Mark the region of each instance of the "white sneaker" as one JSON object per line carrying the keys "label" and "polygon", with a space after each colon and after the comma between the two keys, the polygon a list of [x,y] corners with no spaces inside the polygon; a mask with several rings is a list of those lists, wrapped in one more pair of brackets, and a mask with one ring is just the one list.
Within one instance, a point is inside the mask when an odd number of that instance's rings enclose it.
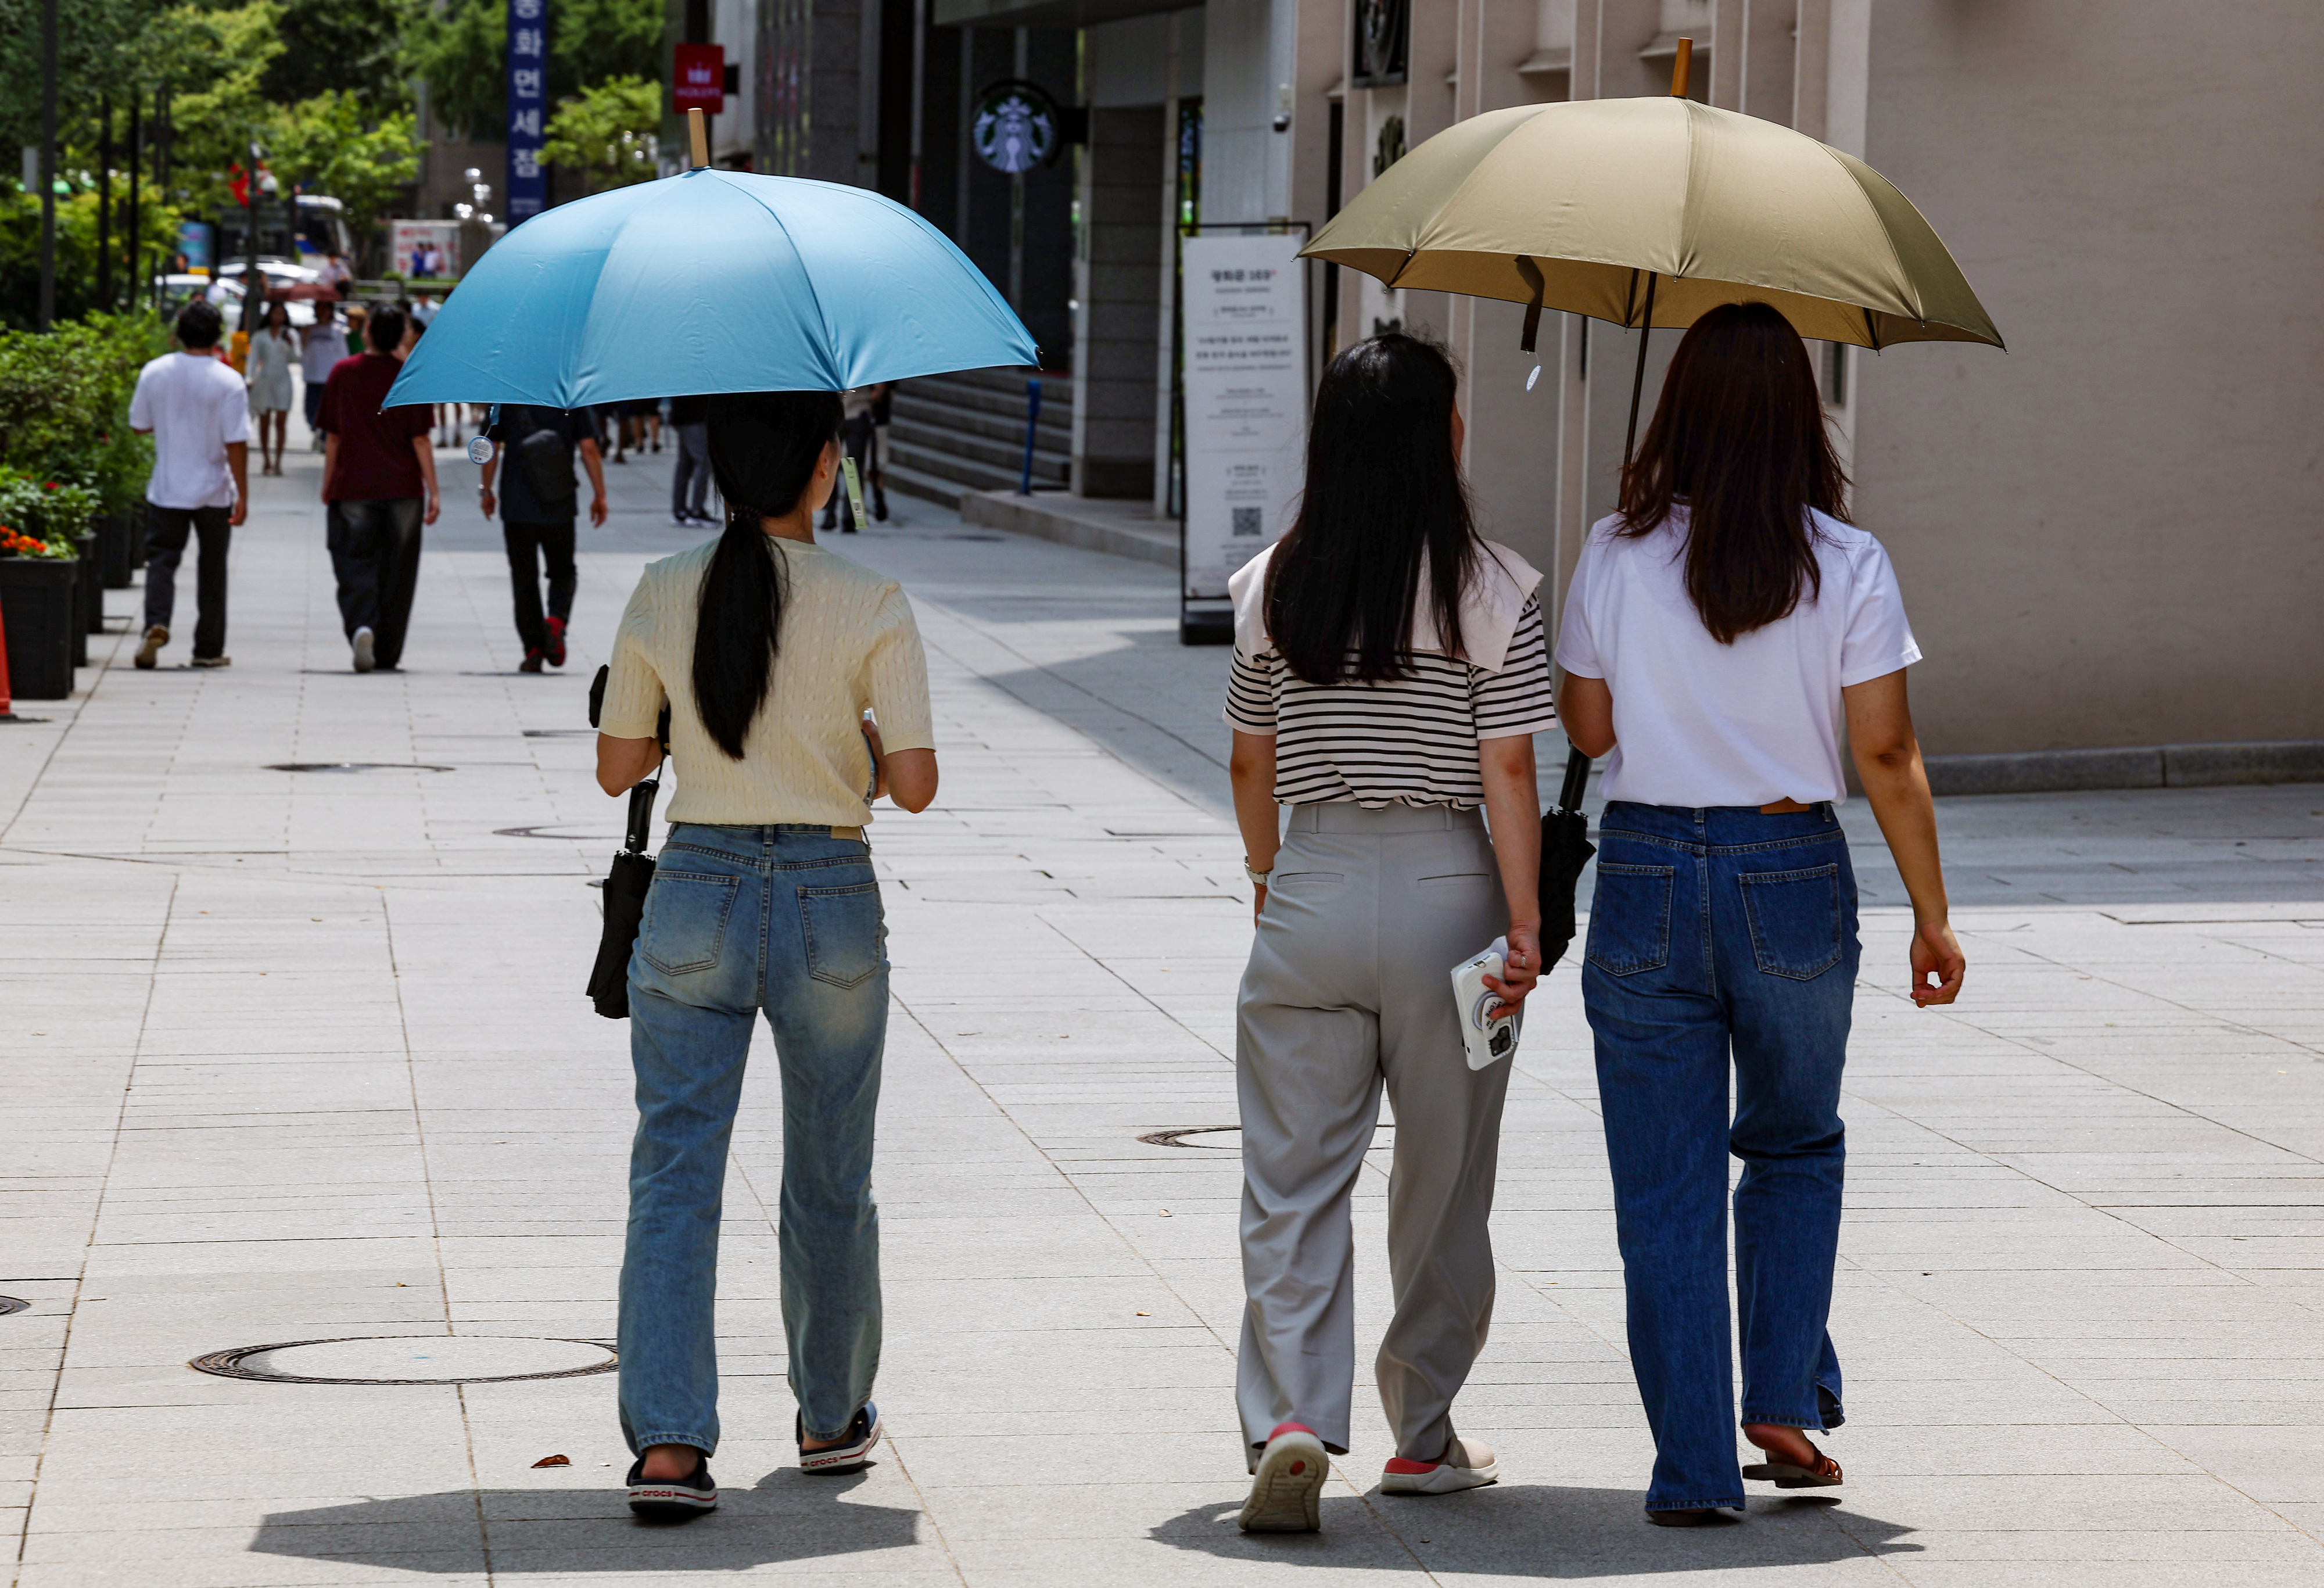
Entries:
{"label": "white sneaker", "polygon": [[356,673],[367,673],[375,669],[375,639],[373,629],[368,626],[360,626],[353,635],[353,668]]}
{"label": "white sneaker", "polygon": [[1319,1497],[1329,1473],[1329,1457],[1319,1436],[1302,1424],[1286,1423],[1276,1427],[1255,1464],[1252,1488],[1238,1519],[1242,1531],[1314,1532],[1320,1530]]}
{"label": "white sneaker", "polygon": [[1380,1485],[1382,1493],[1443,1494],[1498,1482],[1498,1468],[1493,1452],[1480,1441],[1456,1436],[1452,1440],[1440,1461],[1428,1463],[1394,1457],[1385,1464]]}

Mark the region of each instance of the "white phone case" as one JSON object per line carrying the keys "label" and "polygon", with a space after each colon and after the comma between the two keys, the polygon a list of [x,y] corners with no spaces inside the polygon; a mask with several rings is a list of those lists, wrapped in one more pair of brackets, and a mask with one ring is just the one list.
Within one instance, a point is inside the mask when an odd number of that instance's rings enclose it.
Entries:
{"label": "white phone case", "polygon": [[1523,1011],[1488,1020],[1485,1012],[1496,1003],[1497,997],[1485,983],[1487,974],[1500,979],[1505,972],[1506,937],[1499,937],[1485,950],[1453,968],[1451,974],[1468,1065],[1473,1072],[1514,1054],[1521,1030]]}

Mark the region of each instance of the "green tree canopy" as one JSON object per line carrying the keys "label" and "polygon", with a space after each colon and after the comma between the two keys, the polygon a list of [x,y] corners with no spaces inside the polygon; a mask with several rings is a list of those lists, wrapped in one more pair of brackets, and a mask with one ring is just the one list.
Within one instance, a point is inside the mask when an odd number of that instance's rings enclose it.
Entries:
{"label": "green tree canopy", "polygon": [[411,8],[408,0],[281,0],[277,28],[284,47],[262,77],[265,96],[280,104],[294,104],[336,89],[351,93],[373,117],[409,107],[412,97],[402,62],[404,23]]}
{"label": "green tree canopy", "polygon": [[657,175],[654,150],[660,116],[661,93],[659,84],[641,77],[615,78],[559,102],[549,118],[541,162],[583,172],[593,192],[649,180]]}
{"label": "green tree canopy", "polygon": [[[505,134],[505,0],[449,0],[438,10],[419,12],[405,32],[404,60],[407,73],[428,80],[432,114],[447,128],[476,139],[496,140]],[[568,97],[621,77],[659,80],[664,15],[661,0],[550,0],[548,88],[552,100]]]}

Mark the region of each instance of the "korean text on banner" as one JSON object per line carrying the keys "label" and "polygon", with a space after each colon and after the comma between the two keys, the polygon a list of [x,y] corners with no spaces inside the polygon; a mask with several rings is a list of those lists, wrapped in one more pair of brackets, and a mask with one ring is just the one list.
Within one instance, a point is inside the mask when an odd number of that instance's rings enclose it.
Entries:
{"label": "korean text on banner", "polygon": [[1190,235],[1183,244],[1185,598],[1224,597],[1231,575],[1284,533],[1290,503],[1301,486],[1307,395],[1304,270],[1296,256],[1303,240],[1296,235]]}
{"label": "korean text on banner", "polygon": [[512,226],[540,212],[546,207],[547,180],[539,158],[545,137],[548,0],[507,0],[507,163],[503,210],[505,221]]}

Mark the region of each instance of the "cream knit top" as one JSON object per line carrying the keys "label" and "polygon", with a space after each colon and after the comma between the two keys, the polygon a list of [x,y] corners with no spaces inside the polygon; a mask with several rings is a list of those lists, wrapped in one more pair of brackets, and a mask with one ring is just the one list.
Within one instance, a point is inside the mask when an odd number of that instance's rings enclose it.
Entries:
{"label": "cream knit top", "polygon": [[620,622],[601,716],[600,732],[618,738],[650,738],[665,698],[672,706],[669,742],[678,790],[668,808],[669,821],[723,825],[795,824],[859,827],[868,823],[872,764],[861,727],[862,712],[872,711],[887,750],[934,749],[925,656],[908,602],[897,582],[816,546],[770,537],[767,544],[785,563],[786,596],[769,696],[747,734],[744,758],[733,761],[709,737],[692,698],[691,674],[701,584],[717,541],[649,564]]}

